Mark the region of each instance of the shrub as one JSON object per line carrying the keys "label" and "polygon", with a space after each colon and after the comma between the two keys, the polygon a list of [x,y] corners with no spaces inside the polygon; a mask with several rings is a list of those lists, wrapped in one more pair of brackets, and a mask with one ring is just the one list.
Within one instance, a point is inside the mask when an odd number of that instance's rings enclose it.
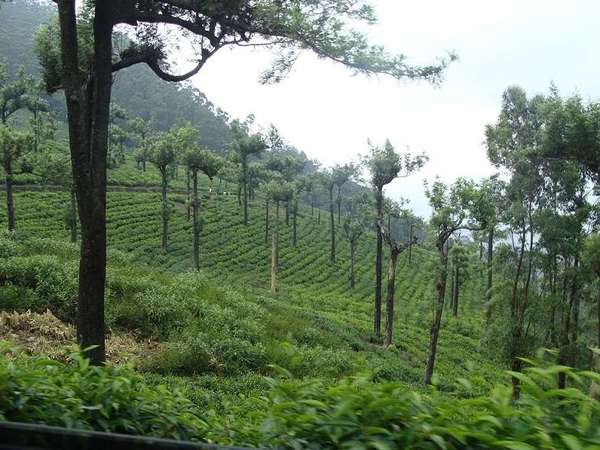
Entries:
{"label": "shrub", "polygon": [[73,353],[70,362],[63,363],[39,357],[26,357],[15,350],[1,349],[4,356],[0,360],[0,420],[41,423],[62,427],[147,435],[180,439],[200,439],[205,433],[206,425],[193,405],[176,390],[158,386],[148,388],[141,377],[127,367],[120,368],[108,365],[101,367],[90,366],[78,353]]}

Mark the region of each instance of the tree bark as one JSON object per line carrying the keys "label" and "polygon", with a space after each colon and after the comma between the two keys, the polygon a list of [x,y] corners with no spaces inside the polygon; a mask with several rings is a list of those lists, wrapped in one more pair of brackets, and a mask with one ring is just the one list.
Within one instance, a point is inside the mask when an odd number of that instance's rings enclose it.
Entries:
{"label": "tree bark", "polygon": [[285,222],[286,226],[289,226],[289,215],[290,217],[289,210],[289,201],[286,201],[285,206]]}
{"label": "tree bark", "polygon": [[382,264],[383,242],[383,237],[379,226],[378,225],[383,219],[383,197],[382,188],[377,187],[376,196],[376,211],[377,215],[376,220],[376,234],[377,238],[376,247],[376,273],[375,288],[374,311],[373,323],[374,325],[374,332],[377,337],[381,337],[381,318],[382,296]]}
{"label": "tree bark", "polygon": [[597,345],[600,350],[600,285],[598,289],[597,300]]}
{"label": "tree bark", "polygon": [[342,187],[338,186],[337,199],[336,198],[337,208],[337,222],[339,226],[341,223],[341,205],[342,201],[341,192],[341,188]]}
{"label": "tree bark", "polygon": [[169,216],[168,205],[167,192],[168,178],[167,169],[167,167],[160,168],[162,183],[161,195],[162,201],[162,249],[166,252],[168,248],[168,214]]}
{"label": "tree bark", "polygon": [[386,303],[386,319],[384,336],[383,347],[391,346],[393,334],[394,310],[395,281],[398,252],[394,249],[390,249],[389,265],[388,270],[387,294]]}
{"label": "tree bark", "polygon": [[192,203],[191,201],[192,209],[192,230],[193,234],[192,238],[193,254],[193,265],[195,270],[200,271],[199,246],[200,235],[199,212],[198,181],[198,174],[195,170],[192,175],[193,182]]}
{"label": "tree bark", "polygon": [[109,118],[112,78],[112,39],[114,0],[108,0],[96,3],[93,28],[94,50],[93,72],[85,75],[80,72],[76,11],[75,0],[58,0],[62,60],[65,74],[63,81],[67,106],[69,129],[69,140],[81,230],[77,332],[78,341],[92,364],[101,364],[105,361],[104,300],[106,269],[106,168]]}
{"label": "tree bark", "polygon": [[447,278],[447,272],[448,260],[447,255],[444,251],[444,243],[438,243],[438,251],[440,258],[440,267],[436,286],[437,294],[437,301],[433,319],[430,331],[430,336],[429,353],[425,372],[424,381],[425,385],[430,385],[431,383],[434,370],[437,351],[437,345],[443,312],[444,306],[445,294]]}
{"label": "tree bark", "polygon": [[330,261],[335,264],[336,258],[336,253],[335,230],[334,209],[333,190],[333,186],[329,187],[330,207],[330,216],[331,236],[331,240]]}

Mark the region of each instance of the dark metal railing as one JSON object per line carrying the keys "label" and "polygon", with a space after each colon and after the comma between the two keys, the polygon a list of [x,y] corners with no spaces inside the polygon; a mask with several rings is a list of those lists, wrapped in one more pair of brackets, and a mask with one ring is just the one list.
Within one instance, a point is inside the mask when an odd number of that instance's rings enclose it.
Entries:
{"label": "dark metal railing", "polygon": [[251,450],[246,449],[164,439],[93,431],[69,429],[44,425],[9,422],[0,422],[0,450],[7,450]]}

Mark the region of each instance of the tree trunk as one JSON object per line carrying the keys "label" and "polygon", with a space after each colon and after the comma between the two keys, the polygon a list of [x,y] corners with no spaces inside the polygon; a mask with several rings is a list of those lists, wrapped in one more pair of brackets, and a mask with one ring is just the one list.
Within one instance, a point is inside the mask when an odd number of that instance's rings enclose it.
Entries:
{"label": "tree trunk", "polygon": [[381,317],[382,295],[382,264],[383,242],[383,237],[379,226],[378,225],[383,219],[383,194],[381,188],[377,188],[376,197],[376,211],[377,215],[376,220],[376,233],[377,237],[376,250],[376,272],[375,289],[374,312],[373,322],[374,326],[374,332],[378,338],[381,336]]}
{"label": "tree trunk", "polygon": [[190,194],[191,190],[190,181],[190,171],[188,168],[186,171],[186,180],[187,200],[187,220],[190,221],[191,217],[191,196]]}
{"label": "tree trunk", "polygon": [[434,370],[437,351],[437,345],[443,312],[447,277],[448,258],[443,249],[443,243],[438,243],[438,250],[440,257],[440,267],[436,286],[437,294],[437,301],[433,319],[430,331],[430,336],[429,353],[425,372],[424,381],[425,385],[431,384],[433,374]]}
{"label": "tree trunk", "polygon": [[166,253],[168,246],[168,217],[169,213],[168,208],[167,192],[168,180],[167,168],[165,167],[160,169],[161,173],[162,181],[161,197],[162,199],[162,248]]}
{"label": "tree trunk", "polygon": [[355,284],[355,242],[354,240],[350,240],[350,288],[354,290]]}
{"label": "tree trunk", "polygon": [[337,205],[337,222],[339,226],[341,223],[341,205],[342,201],[341,192],[341,187],[338,187],[337,197],[336,201]]}
{"label": "tree trunk", "polygon": [[73,187],[70,192],[70,203],[72,219],[70,227],[70,241],[74,244],[77,240],[77,221],[76,217],[77,211],[77,205],[75,188]]}
{"label": "tree trunk", "polygon": [[[276,229],[273,231],[279,232],[279,227],[280,221],[279,223],[280,215],[280,202],[278,199],[276,202],[276,214],[275,225]],[[277,271],[279,268],[279,251],[278,248],[275,257],[275,265]],[[277,245],[279,241],[279,235],[277,235]]]}
{"label": "tree trunk", "polygon": [[198,180],[198,174],[195,170],[192,175],[193,181],[192,204],[192,229],[193,237],[192,235],[193,257],[193,265],[195,270],[199,271],[200,267],[199,252],[199,247],[200,231],[199,216]]}
{"label": "tree trunk", "polygon": [[319,207],[318,213],[318,217],[317,222],[320,226],[321,220],[321,209]]}
{"label": "tree trunk", "polygon": [[243,221],[244,225],[248,225],[248,199],[247,176],[247,162],[245,159],[242,161],[243,191]]}
{"label": "tree trunk", "polygon": [[265,246],[268,242],[269,222],[269,206],[270,206],[269,202],[269,198],[267,197],[266,201],[265,224],[264,232],[265,240]]}
{"label": "tree trunk", "polygon": [[144,159],[146,158],[142,159],[142,171],[145,172],[146,172],[146,159]]}
{"label": "tree trunk", "polygon": [[329,188],[330,206],[330,216],[331,236],[331,240],[330,261],[335,264],[336,259],[336,255],[335,230],[334,209],[333,190],[333,186]]}
{"label": "tree trunk", "polygon": [[311,196],[311,218],[314,217],[314,197]]}
{"label": "tree trunk", "polygon": [[94,42],[93,76],[82,75],[80,71],[75,0],[62,0],[58,2],[62,60],[65,74],[63,81],[68,114],[69,140],[81,230],[81,252],[80,256],[77,333],[78,341],[92,364],[102,364],[105,358],[104,313],[104,300],[106,269],[106,173],[108,130],[112,79],[112,19],[113,1],[96,2],[93,28]]}
{"label": "tree trunk", "polygon": [[494,232],[494,227],[491,227],[488,233],[487,254],[487,259],[486,263],[487,271],[486,298],[486,323],[490,322],[492,314],[492,297],[493,275],[493,254]]}
{"label": "tree trunk", "polygon": [[289,201],[286,201],[285,206],[285,223],[289,228],[289,215],[290,217],[289,210]]}
{"label": "tree trunk", "polygon": [[409,229],[409,238],[408,257],[408,261],[410,265],[412,262],[412,250],[414,238],[413,234],[414,232],[414,226],[411,222]]}
{"label": "tree trunk", "polygon": [[12,172],[10,169],[6,171],[5,182],[6,195],[7,213],[8,227],[8,231],[11,232],[15,231],[16,225],[13,194],[13,177]]}
{"label": "tree trunk", "polygon": [[272,233],[272,242],[271,265],[271,283],[270,287],[271,291],[271,294],[275,295],[278,291],[277,284],[278,260],[278,241],[279,239],[277,225]]}
{"label": "tree trunk", "polygon": [[384,347],[391,345],[393,333],[394,309],[395,281],[398,252],[394,249],[390,249],[390,254],[388,272],[387,294],[386,303],[386,318],[384,338],[383,343]]}

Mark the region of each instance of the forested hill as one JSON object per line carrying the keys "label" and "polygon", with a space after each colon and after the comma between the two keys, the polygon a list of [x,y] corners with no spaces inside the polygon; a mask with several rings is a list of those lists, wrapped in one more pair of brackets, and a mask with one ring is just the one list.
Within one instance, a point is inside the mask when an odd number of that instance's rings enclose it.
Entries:
{"label": "forested hill", "polygon": [[[160,80],[145,66],[137,65],[119,73],[116,78],[113,93],[113,101],[134,116],[139,116],[147,120],[154,118],[159,129],[166,130],[178,122],[189,121],[200,130],[201,144],[213,150],[224,150],[231,141],[231,132],[228,125],[229,115],[211,103],[201,91],[186,83],[174,84]],[[55,10],[47,4],[25,0],[15,0],[14,2],[2,3],[0,17],[0,53],[10,75],[23,66],[27,72],[37,76],[40,70],[34,50],[35,32],[39,26],[51,20]],[[65,116],[62,95],[57,94],[51,103],[53,108],[59,116]]]}

